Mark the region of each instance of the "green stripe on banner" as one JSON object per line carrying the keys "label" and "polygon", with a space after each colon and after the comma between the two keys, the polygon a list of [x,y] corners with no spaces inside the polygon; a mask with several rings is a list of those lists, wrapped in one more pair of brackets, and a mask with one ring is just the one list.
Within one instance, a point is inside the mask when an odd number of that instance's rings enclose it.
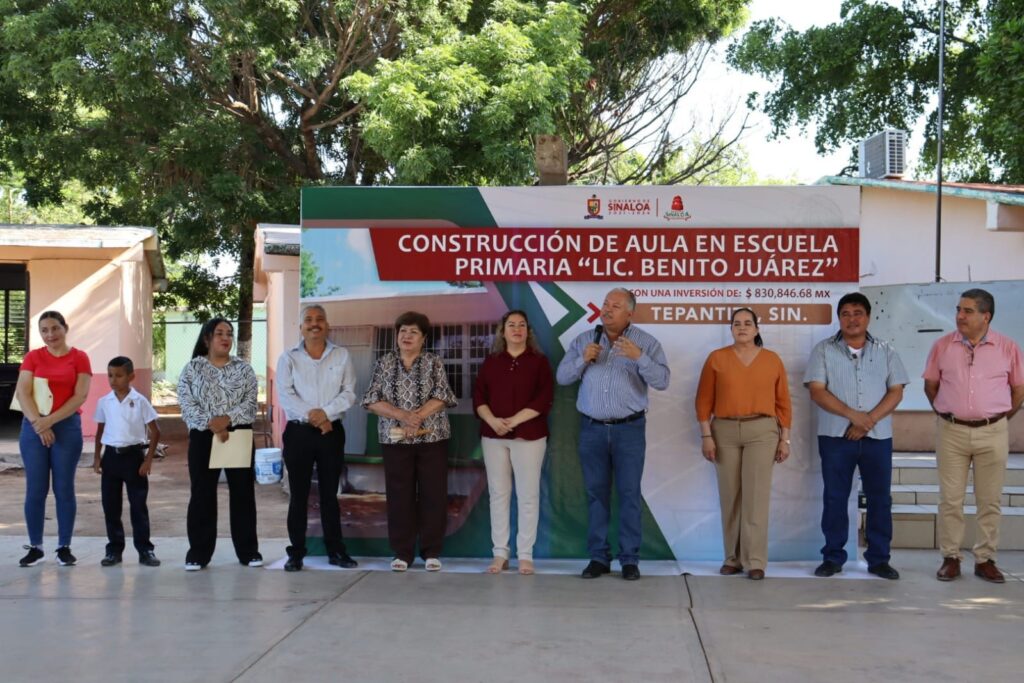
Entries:
{"label": "green stripe on banner", "polygon": [[301,192],[301,218],[303,223],[312,220],[407,220],[443,219],[464,227],[497,227],[494,218],[476,187],[431,188],[409,187],[304,187]]}
{"label": "green stripe on banner", "polygon": [[[554,401],[549,419],[550,431],[547,453],[542,474],[540,523],[534,552],[536,557],[569,558],[586,558],[587,512],[586,497],[578,455],[579,415],[575,407],[578,388],[576,384],[571,386],[556,386]],[[526,313],[538,338],[545,342],[543,350],[555,371],[565,352],[559,341],[562,334],[586,314],[586,310],[554,283],[543,283],[541,287],[568,311],[552,325],[527,282],[503,282],[494,284],[509,309],[521,309]],[[641,558],[648,560],[675,558],[647,504],[643,502]],[[613,551],[617,548],[618,526],[618,495],[612,494],[612,521],[609,531],[609,540]]]}

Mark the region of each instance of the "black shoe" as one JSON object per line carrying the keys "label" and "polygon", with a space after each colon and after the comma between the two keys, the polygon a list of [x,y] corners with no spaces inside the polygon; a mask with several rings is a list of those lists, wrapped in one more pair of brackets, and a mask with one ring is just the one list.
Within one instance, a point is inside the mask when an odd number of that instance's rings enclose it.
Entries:
{"label": "black shoe", "polygon": [[640,580],[640,572],[637,564],[624,564],[621,573],[623,579],[629,581]]}
{"label": "black shoe", "polygon": [[345,552],[341,551],[329,555],[329,564],[348,569],[357,567],[358,565],[357,561],[355,560]]}
{"label": "black shoe", "polygon": [[257,552],[254,555],[247,559],[240,559],[239,561],[243,566],[254,567],[254,568],[263,566],[263,559],[261,554]]}
{"label": "black shoe", "polygon": [[284,570],[287,572],[295,572],[299,571],[303,569],[303,562],[302,558],[298,557],[289,557],[284,566]]}
{"label": "black shoe", "polygon": [[585,579],[590,579],[597,578],[602,575],[610,573],[610,566],[595,560],[591,560],[590,562],[582,572],[581,577]]}
{"label": "black shoe", "polygon": [[44,553],[41,548],[34,546],[23,546],[28,552],[24,557],[20,559],[19,564],[22,567],[30,567],[42,563],[44,560]]}
{"label": "black shoe", "polygon": [[148,550],[139,554],[139,563],[144,566],[155,567],[160,566],[161,562],[155,555],[154,551]]}
{"label": "black shoe", "polygon": [[122,562],[122,558],[121,554],[116,553],[112,552],[107,552],[104,558],[100,562],[101,566],[108,567],[113,566]]}
{"label": "black shoe", "polygon": [[892,567],[886,562],[874,565],[868,567],[868,572],[887,580],[896,580],[900,578],[899,572]]}
{"label": "black shoe", "polygon": [[72,566],[76,564],[77,559],[71,552],[69,546],[63,546],[58,548],[56,552],[58,563],[61,566]]}
{"label": "black shoe", "polygon": [[824,577],[826,578],[842,572],[842,566],[836,563],[826,560],[819,565],[814,571],[814,575],[818,577]]}

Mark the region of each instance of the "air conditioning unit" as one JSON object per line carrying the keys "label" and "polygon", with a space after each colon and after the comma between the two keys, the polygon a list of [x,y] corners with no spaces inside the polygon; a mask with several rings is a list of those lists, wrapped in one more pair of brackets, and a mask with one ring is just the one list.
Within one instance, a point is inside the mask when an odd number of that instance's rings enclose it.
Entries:
{"label": "air conditioning unit", "polygon": [[878,179],[885,178],[902,178],[905,167],[905,155],[907,135],[905,131],[894,129],[887,129],[864,140],[859,143],[859,177]]}

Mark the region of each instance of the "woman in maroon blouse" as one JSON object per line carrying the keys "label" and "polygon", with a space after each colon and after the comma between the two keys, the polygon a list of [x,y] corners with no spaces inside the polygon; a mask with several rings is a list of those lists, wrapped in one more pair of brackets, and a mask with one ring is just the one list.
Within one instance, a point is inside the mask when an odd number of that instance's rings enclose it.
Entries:
{"label": "woman in maroon blouse", "polygon": [[505,314],[496,332],[493,351],[480,368],[474,389],[474,408],[481,420],[481,442],[489,485],[492,538],[494,559],[486,571],[496,575],[509,567],[510,511],[513,477],[518,503],[518,531],[516,539],[519,574],[534,574],[533,553],[539,514],[540,480],[548,433],[547,416],[553,402],[553,376],[548,360],[540,351],[525,313],[514,309]]}

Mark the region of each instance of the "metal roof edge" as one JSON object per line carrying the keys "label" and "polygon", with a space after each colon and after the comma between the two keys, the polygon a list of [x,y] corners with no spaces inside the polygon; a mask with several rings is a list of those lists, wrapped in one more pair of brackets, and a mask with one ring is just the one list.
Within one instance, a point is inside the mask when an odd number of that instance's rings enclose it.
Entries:
{"label": "metal roof edge", "polygon": [[[937,185],[933,184],[910,183],[905,181],[850,177],[844,176],[824,176],[815,183],[819,185],[838,185],[868,187],[935,194]],[[949,196],[993,202],[1007,205],[1024,206],[1024,193],[1016,193],[982,190],[944,185],[942,192],[944,196]]]}

